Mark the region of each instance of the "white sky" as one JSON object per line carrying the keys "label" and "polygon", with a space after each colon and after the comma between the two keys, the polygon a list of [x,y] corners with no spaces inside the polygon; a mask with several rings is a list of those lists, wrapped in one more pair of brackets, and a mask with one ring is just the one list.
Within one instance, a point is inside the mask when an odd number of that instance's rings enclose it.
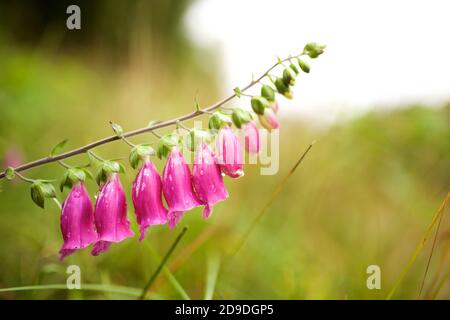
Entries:
{"label": "white sky", "polygon": [[259,74],[276,61],[276,56],[283,57],[300,52],[307,41],[314,41],[328,45],[326,51],[319,59],[311,60],[311,74],[300,77],[294,90],[295,97],[292,102],[282,101],[286,106],[283,111],[293,109],[303,116],[311,116],[316,119],[328,121],[340,116],[355,114],[368,109],[412,102],[426,102],[437,103],[450,99],[450,1],[442,0],[380,0],[376,1],[348,0],[291,1],[287,0],[197,0],[188,12],[186,19],[188,33],[199,46],[215,48],[223,62],[224,94],[236,86],[242,86],[249,81],[252,73]]}

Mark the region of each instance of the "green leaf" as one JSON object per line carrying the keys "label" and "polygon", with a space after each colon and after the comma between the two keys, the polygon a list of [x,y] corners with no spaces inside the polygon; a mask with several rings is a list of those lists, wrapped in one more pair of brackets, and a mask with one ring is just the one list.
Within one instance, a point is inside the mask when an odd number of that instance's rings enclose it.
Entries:
{"label": "green leaf", "polygon": [[87,154],[89,159],[89,163],[91,164],[95,164],[99,162],[100,162],[100,160],[94,157],[91,153],[91,152],[88,151]]}
{"label": "green leaf", "polygon": [[50,156],[54,157],[53,156],[61,151],[68,141],[68,139],[65,139],[57,144],[51,149]]}
{"label": "green leaf", "polygon": [[39,183],[36,183],[36,182],[31,185],[31,197],[35,204],[44,209],[45,198],[43,193],[40,187],[39,188]]}
{"label": "green leaf", "polygon": [[7,180],[11,180],[14,179],[15,175],[15,169],[11,167],[8,167],[5,171],[5,176]]}

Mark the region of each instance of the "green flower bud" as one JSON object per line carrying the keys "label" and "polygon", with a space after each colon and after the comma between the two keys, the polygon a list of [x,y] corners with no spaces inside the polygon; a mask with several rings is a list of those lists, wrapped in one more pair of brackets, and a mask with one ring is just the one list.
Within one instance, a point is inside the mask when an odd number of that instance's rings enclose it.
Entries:
{"label": "green flower bud", "polygon": [[8,167],[5,171],[5,176],[7,180],[10,180],[14,179],[15,175],[15,171],[14,168],[10,167]]}
{"label": "green flower bud", "polygon": [[250,122],[252,119],[252,118],[251,114],[247,111],[243,110],[239,108],[234,108],[233,111],[232,116],[232,120],[235,126],[240,129],[241,128],[243,124]]}
{"label": "green flower bud", "polygon": [[294,71],[289,67],[288,67],[284,69],[283,74],[283,81],[286,86],[291,86],[295,85],[295,79],[296,75]]}
{"label": "green flower bud", "polygon": [[251,100],[251,105],[253,110],[256,114],[260,114],[260,115],[264,114],[264,112],[265,108],[270,107],[270,105],[269,101],[265,98],[261,96],[253,96]]}
{"label": "green flower bud", "polygon": [[115,132],[116,136],[120,138],[121,137],[123,136],[123,128],[118,124],[111,122],[110,123],[111,125],[114,132]]}
{"label": "green flower bud", "polygon": [[316,58],[323,53],[326,46],[317,44],[317,43],[312,42],[307,44],[306,44],[304,48],[303,53],[307,54],[310,58]]}
{"label": "green flower bud", "polygon": [[292,94],[289,87],[284,83],[283,79],[279,78],[277,78],[274,82],[276,88],[278,92],[279,93],[285,96],[286,98],[291,99],[292,99]]}
{"label": "green flower bud", "polygon": [[297,76],[299,73],[299,71],[296,65],[292,63],[291,63],[289,67],[294,71]]}
{"label": "green flower bud", "polygon": [[273,88],[267,85],[263,85],[261,88],[261,96],[265,98],[270,102],[275,101],[275,92]]}
{"label": "green flower bud", "polygon": [[298,63],[300,67],[303,72],[308,73],[310,72],[310,69],[309,64],[302,60],[298,58]]}
{"label": "green flower bud", "polygon": [[42,181],[43,180],[36,180],[32,183],[31,188],[31,197],[32,199],[39,207],[44,208],[45,198],[56,198],[56,191],[51,183]]}

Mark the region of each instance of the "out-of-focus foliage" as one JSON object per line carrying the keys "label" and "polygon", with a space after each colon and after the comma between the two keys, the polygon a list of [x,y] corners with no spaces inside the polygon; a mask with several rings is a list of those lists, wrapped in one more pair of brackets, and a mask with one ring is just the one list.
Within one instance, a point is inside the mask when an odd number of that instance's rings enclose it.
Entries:
{"label": "out-of-focus foliage", "polygon": [[[0,181],[0,288],[32,285],[65,284],[67,265],[78,264],[82,271],[82,284],[106,284],[142,288],[159,263],[154,253],[162,257],[184,224],[190,228],[169,262],[169,268],[191,298],[203,298],[210,258],[219,256],[227,264],[221,265],[214,298],[376,298],[385,298],[447,192],[450,179],[450,106],[439,108],[411,106],[397,111],[373,112],[325,129],[316,129],[298,119],[285,117],[282,109],[280,140],[280,172],[273,176],[261,176],[258,166],[247,166],[245,176],[238,180],[225,179],[231,198],[216,206],[210,220],[202,220],[200,208],[189,212],[173,232],[164,226],[154,228],[141,244],[134,238],[113,246],[108,252],[93,258],[86,249],[59,263],[57,253],[61,243],[58,208],[50,202],[45,211],[35,207],[29,198],[28,184]],[[151,120],[168,119],[194,110],[194,94],[198,89],[202,106],[219,99],[214,59],[207,53],[194,48],[185,39],[179,23],[188,1],[83,2],[83,27],[91,31],[77,35],[65,31],[65,9],[59,19],[62,3],[35,15],[40,19],[20,26],[17,10],[39,10],[38,2],[30,2],[29,7],[13,8],[14,2],[0,5],[0,20],[9,32],[0,32],[0,158],[14,152],[14,158],[31,160],[48,154],[53,145],[65,138],[70,138],[66,148],[76,147],[112,133],[108,121],[117,122],[126,130],[146,125]],[[447,212],[444,217],[424,291],[431,298],[449,266],[450,222]],[[226,260],[276,187],[312,140],[318,141],[250,236],[240,252],[230,260]],[[131,296],[111,292],[50,290],[0,293],[0,298],[127,298]],[[417,261],[400,286],[397,298],[416,298],[432,241],[428,241]],[[151,290],[163,298],[181,298],[168,278],[162,273]],[[368,290],[366,286],[366,267],[373,264],[380,265],[382,273],[382,290]],[[59,178],[64,170],[55,164],[26,171],[30,177]],[[120,141],[97,149],[103,157],[128,156],[129,148]],[[129,167],[122,179],[128,192],[136,171]],[[450,298],[450,287],[445,282],[435,297]],[[136,142],[154,142],[151,134],[132,138]],[[86,155],[67,160],[74,164],[87,163]],[[129,213],[133,227],[137,231],[133,209],[129,201]],[[96,190],[95,182],[88,182],[88,188],[93,196]],[[154,158],[160,171],[164,163]],[[75,36],[80,45],[73,45]]]}

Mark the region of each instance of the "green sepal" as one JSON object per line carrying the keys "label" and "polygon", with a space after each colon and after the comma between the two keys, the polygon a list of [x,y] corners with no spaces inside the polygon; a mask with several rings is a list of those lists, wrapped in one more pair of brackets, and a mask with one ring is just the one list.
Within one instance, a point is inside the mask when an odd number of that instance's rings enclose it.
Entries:
{"label": "green sepal", "polygon": [[200,143],[206,143],[210,142],[211,138],[211,136],[208,131],[196,128],[192,128],[189,133],[188,145],[189,151],[190,149],[193,153],[195,150],[196,146]]}
{"label": "green sepal", "polygon": [[141,144],[134,147],[133,147],[130,153],[129,157],[129,161],[132,168],[135,169],[139,166],[140,161],[154,154],[154,151],[152,147],[151,147],[147,144]]}
{"label": "green sepal", "polygon": [[167,157],[170,152],[172,148],[178,145],[178,140],[174,135],[170,134],[162,137],[159,141],[159,143],[157,151],[157,155],[160,159],[164,157]]}
{"label": "green sepal", "polygon": [[56,154],[60,152],[68,141],[68,139],[66,139],[58,143],[52,148],[50,152],[50,156],[52,157]]}
{"label": "green sepal", "polygon": [[210,118],[208,124],[209,129],[214,129],[218,130],[224,126],[227,125],[231,124],[232,122],[229,116],[221,112],[220,112],[217,111],[213,113]]}
{"label": "green sepal", "polygon": [[64,187],[71,188],[78,182],[84,182],[86,178],[86,170],[90,174],[91,174],[88,170],[77,167],[72,167],[68,169],[67,169],[63,176],[63,177],[60,183],[60,191],[63,192],[64,188]]}
{"label": "green sepal", "polygon": [[250,122],[252,120],[252,116],[248,111],[238,108],[234,108],[231,116],[232,118],[232,120],[235,126],[240,129],[241,128],[243,124]]}
{"label": "green sepal", "polygon": [[95,174],[95,179],[98,185],[100,185],[106,181],[109,175],[113,173],[124,173],[125,171],[124,166],[118,162],[109,160],[106,160],[101,163],[97,169],[96,176]]}
{"label": "green sepal", "polygon": [[269,101],[265,98],[261,96],[253,96],[251,100],[251,106],[253,110],[256,114],[263,115],[264,113],[265,108],[270,107],[270,105]]}

